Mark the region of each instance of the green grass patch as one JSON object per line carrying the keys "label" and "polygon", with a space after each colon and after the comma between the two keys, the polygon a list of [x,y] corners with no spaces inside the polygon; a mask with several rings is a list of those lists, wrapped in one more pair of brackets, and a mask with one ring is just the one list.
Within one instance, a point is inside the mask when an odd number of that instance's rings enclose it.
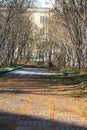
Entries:
{"label": "green grass patch", "polygon": [[14,67],[10,67],[4,66],[5,67],[0,67],[0,70],[9,70],[14,69]]}
{"label": "green grass patch", "polygon": [[58,76],[54,77],[49,77],[49,82],[52,83],[54,82],[55,83],[58,85],[74,85],[79,83],[79,82],[76,77],[76,76],[71,77],[67,76]]}
{"label": "green grass patch", "polygon": [[1,74],[0,78],[0,82],[4,80],[4,78]]}

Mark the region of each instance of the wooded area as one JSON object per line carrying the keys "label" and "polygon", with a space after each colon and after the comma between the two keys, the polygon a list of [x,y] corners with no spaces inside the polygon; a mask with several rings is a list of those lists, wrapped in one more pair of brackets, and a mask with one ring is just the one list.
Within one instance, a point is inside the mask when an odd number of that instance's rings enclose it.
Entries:
{"label": "wooded area", "polygon": [[37,52],[39,57],[42,57],[43,61],[43,62],[47,61],[49,66],[64,67],[71,67],[86,68],[87,66],[87,1],[85,0],[56,0],[56,3],[51,11],[51,15],[47,19],[43,26],[44,27],[40,29],[34,24],[32,14],[33,16],[33,12],[28,10],[31,6],[31,0],[25,5],[24,1],[14,0],[13,1],[1,0],[0,3],[0,64],[2,65],[6,65],[8,66],[17,64],[21,57],[24,57],[24,63],[25,63],[30,60],[34,48],[37,48]]}

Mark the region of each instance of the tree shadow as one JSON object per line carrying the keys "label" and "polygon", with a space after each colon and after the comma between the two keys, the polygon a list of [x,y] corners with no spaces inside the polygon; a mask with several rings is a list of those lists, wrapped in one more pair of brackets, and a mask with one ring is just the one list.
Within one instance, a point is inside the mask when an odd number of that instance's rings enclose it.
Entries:
{"label": "tree shadow", "polygon": [[61,96],[62,94],[63,96],[65,91],[70,91],[78,89],[74,86],[66,86],[66,84],[63,84],[61,87],[62,81],[61,84],[57,81],[56,77],[46,77],[30,76],[28,77],[13,77],[7,78],[7,80],[0,82],[0,93],[4,94],[8,93],[7,94],[15,93],[13,94],[36,94],[41,95],[39,94],[44,95],[60,95],[56,92],[61,92]]}
{"label": "tree shadow", "polygon": [[[87,127],[82,124],[77,118],[71,115],[67,116],[69,115],[58,114],[60,115],[54,115],[54,119],[51,119],[49,114],[40,115],[37,113],[36,115],[34,114],[31,115],[31,114],[26,115],[14,113],[6,112],[1,112],[0,110],[0,130],[87,130]],[[73,118],[73,122],[72,120]]]}
{"label": "tree shadow", "polygon": [[[17,100],[21,93],[21,96],[25,94],[33,94],[33,97],[36,93],[37,94],[39,98],[39,95],[64,95],[66,94],[62,92],[69,91],[71,91],[71,89],[75,89],[75,87],[65,86],[61,87],[56,81],[56,79],[49,78],[45,77],[9,77],[11,78],[7,78],[6,81],[4,81],[0,82],[0,92],[1,96],[0,98],[3,100],[2,96],[3,97],[9,95],[9,94],[14,94],[12,99],[11,95],[9,101],[7,98],[7,102],[0,106],[0,130],[87,130],[87,128],[84,124],[84,123],[79,121],[79,119],[73,115],[61,114],[58,113],[51,115],[49,113],[45,113],[44,110],[40,111],[38,107],[38,112],[38,113],[29,112],[26,114],[21,114],[20,112],[20,108],[18,107],[23,107],[24,104],[21,103],[25,101],[23,99],[16,101]],[[10,104],[10,108],[14,109],[11,113],[10,109],[8,113],[9,106]],[[12,108],[15,106],[13,106],[15,102],[16,102],[16,108]],[[16,99],[14,95],[18,95],[18,96]],[[31,109],[37,109],[34,105],[34,108]],[[51,82],[53,79],[53,85]],[[57,91],[59,92],[61,93],[57,93]],[[30,105],[32,106],[32,104]]]}

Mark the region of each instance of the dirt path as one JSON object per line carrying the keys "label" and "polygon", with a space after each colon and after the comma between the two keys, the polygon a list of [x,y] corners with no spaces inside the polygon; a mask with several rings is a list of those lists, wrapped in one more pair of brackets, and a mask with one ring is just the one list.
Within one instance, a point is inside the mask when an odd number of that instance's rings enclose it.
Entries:
{"label": "dirt path", "polygon": [[[75,99],[70,98],[69,93],[73,88],[69,86],[60,86],[57,84],[55,79],[49,79],[45,77],[12,77],[14,78],[10,77],[4,81],[0,82],[0,130],[87,130],[87,123],[86,116],[83,116],[83,114],[80,110],[80,103],[78,99],[75,102]],[[81,105],[83,105],[82,103],[81,101]],[[87,99],[86,102],[87,104]]]}

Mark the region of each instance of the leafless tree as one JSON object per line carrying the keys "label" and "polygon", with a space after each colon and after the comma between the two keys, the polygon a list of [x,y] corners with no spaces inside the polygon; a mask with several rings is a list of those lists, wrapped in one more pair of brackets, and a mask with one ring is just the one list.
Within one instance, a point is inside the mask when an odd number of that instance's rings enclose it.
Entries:
{"label": "leafless tree", "polygon": [[[69,54],[69,49],[71,49],[70,45],[69,47],[69,43],[70,43],[68,30],[63,26],[64,22],[63,17],[60,13],[59,16],[56,16],[53,12],[53,15],[49,17],[48,18],[43,28],[42,30],[41,28],[41,32],[43,32],[39,34],[41,34],[41,40],[39,40],[43,42],[40,42],[40,49],[42,50],[41,52],[45,60],[48,61],[49,68],[50,67],[53,65],[55,65],[59,67],[61,66],[65,66],[67,65],[66,62],[68,56],[68,58],[70,57]],[[69,62],[68,64],[70,64]]]}
{"label": "leafless tree", "polygon": [[[32,21],[32,13],[27,10],[27,7],[29,7],[29,2],[28,4],[24,3],[24,1],[15,0],[11,1],[5,1],[1,0],[3,1],[0,4],[0,35],[0,48],[4,54],[2,52],[1,57],[1,62],[6,65],[9,65],[16,64],[19,59],[22,56],[20,55],[24,55],[24,48],[28,46],[30,46],[32,39],[33,34],[32,34],[34,29],[34,25]],[[27,50],[26,55],[28,55],[29,50],[25,49]]]}
{"label": "leafless tree", "polygon": [[66,23],[65,25],[68,30],[70,37],[71,42],[72,42],[75,55],[76,61],[78,65],[78,67],[79,69],[84,66],[86,66],[87,62],[86,64],[87,60],[86,59],[87,51],[87,47],[86,43],[87,39],[87,2],[86,0],[82,1],[84,0],[65,0],[59,1],[61,0],[56,0],[57,4],[61,6],[56,6],[56,12],[58,15],[58,12],[62,13],[64,17],[64,19]]}

